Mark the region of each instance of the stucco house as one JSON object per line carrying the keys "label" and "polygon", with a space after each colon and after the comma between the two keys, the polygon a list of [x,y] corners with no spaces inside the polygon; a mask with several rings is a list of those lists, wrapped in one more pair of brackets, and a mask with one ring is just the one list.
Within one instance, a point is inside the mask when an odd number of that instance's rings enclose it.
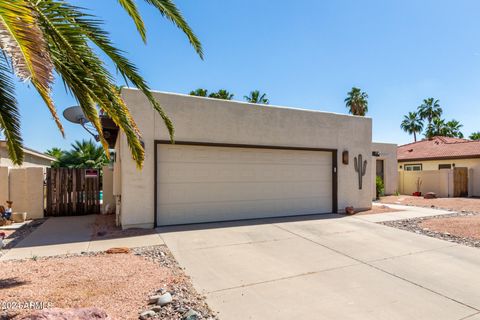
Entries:
{"label": "stucco house", "polygon": [[[442,196],[454,196],[455,171],[461,172],[462,167],[467,174],[467,179],[463,179],[468,191],[461,194],[463,196],[480,196],[480,141],[474,141],[465,139],[445,137],[434,137],[432,138],[419,141],[399,146],[397,150],[398,168],[400,175],[399,184],[399,188],[408,194],[412,192],[414,183],[419,177],[422,181],[420,188],[422,192],[433,191],[438,193]],[[410,177],[416,177],[414,182]]]}
{"label": "stucco house", "polygon": [[41,152],[28,148],[24,147],[24,160],[21,166],[14,165],[8,156],[6,142],[0,139],[0,204],[7,200],[13,201],[14,205],[14,210],[20,212],[27,212],[29,219],[43,218],[43,207],[44,177],[45,169],[50,166],[55,159]]}
{"label": "stucco house", "polygon": [[[56,159],[43,153],[26,147],[23,148],[24,154],[24,159],[23,163],[21,167],[50,167],[52,162]],[[19,167],[13,165],[12,161],[9,159],[7,149],[7,144],[5,140],[0,140],[0,167]]]}
{"label": "stucco house", "polygon": [[[169,225],[341,212],[349,205],[359,209],[371,208],[373,177],[372,170],[376,171],[376,158],[381,156],[382,152],[371,153],[379,146],[372,145],[372,122],[371,118],[275,106],[270,106],[168,93],[154,92],[155,97],[175,124],[175,144],[170,143],[168,133],[161,118],[151,107],[148,101],[140,91],[133,89],[122,89],[122,95],[142,134],[146,155],[143,169],[139,171],[131,158],[125,137],[108,119],[101,120],[110,144],[115,150],[113,193],[115,197],[118,220],[123,228],[138,227],[148,228]],[[388,165],[396,169],[396,157],[389,157]],[[387,176],[392,169],[384,170]],[[390,150],[395,150],[396,146],[392,145]]]}

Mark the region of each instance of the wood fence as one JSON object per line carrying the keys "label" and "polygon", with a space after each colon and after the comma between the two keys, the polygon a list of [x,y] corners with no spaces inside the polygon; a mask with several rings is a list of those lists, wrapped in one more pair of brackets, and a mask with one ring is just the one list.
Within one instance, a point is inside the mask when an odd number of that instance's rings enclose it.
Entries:
{"label": "wood fence", "polygon": [[47,168],[46,177],[46,216],[66,216],[92,214],[100,213],[100,177],[99,170],[95,169],[50,168]]}

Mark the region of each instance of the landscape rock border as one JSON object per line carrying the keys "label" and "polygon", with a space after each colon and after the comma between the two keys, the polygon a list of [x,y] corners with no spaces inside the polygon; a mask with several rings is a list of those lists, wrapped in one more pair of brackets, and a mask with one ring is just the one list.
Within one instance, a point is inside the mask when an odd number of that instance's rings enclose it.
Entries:
{"label": "landscape rock border", "polygon": [[424,221],[435,219],[472,216],[480,215],[480,213],[474,212],[468,212],[465,211],[461,212],[457,212],[449,214],[424,217],[401,220],[390,221],[384,222],[378,222],[381,224],[392,227],[412,232],[447,241],[476,248],[480,248],[480,239],[469,238],[453,235],[447,232],[441,232],[422,227],[419,225]]}

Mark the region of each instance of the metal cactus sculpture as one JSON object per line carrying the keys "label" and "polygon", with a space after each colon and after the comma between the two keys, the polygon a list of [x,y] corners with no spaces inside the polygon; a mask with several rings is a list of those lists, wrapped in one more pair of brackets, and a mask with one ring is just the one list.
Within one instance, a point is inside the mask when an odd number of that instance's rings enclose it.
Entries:
{"label": "metal cactus sculpture", "polygon": [[361,154],[359,154],[358,157],[354,157],[354,166],[355,170],[358,174],[359,189],[361,190],[362,188],[363,176],[365,175],[366,171],[367,164],[367,160],[364,160],[363,159]]}

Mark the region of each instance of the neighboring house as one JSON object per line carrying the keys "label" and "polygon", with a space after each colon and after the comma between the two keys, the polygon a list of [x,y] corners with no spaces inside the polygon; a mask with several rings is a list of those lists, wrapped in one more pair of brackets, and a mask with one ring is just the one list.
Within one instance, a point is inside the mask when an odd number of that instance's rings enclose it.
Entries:
{"label": "neighboring house", "polygon": [[397,145],[388,143],[381,143],[374,142],[372,145],[372,159],[375,163],[375,170],[372,170],[372,191],[373,199],[376,199],[376,186],[375,182],[376,176],[379,176],[382,180],[384,184],[384,195],[391,195],[396,193],[398,185],[397,155]]}
{"label": "neighboring house", "polygon": [[[168,93],[153,92],[155,96],[175,124],[175,144],[170,143],[168,133],[162,120],[141,92],[133,89],[122,89],[122,94],[142,134],[146,155],[143,169],[139,170],[132,159],[124,134],[117,134],[118,130],[108,119],[103,119],[102,123],[111,147],[116,149],[113,177],[118,219],[123,228],[138,227],[149,228],[157,226],[234,220],[341,212],[349,205],[359,209],[367,209],[371,207],[373,176],[372,170],[376,170],[376,157],[372,157],[372,152],[376,149],[372,143],[372,122],[370,118],[282,107],[270,106]],[[363,159],[357,171],[354,166],[354,157]],[[385,177],[387,182],[394,181],[392,177]],[[389,175],[392,170],[386,170],[384,174]]]}
{"label": "neighboring house", "polygon": [[[416,184],[419,177],[421,181],[421,191],[424,192],[439,190],[441,196],[480,196],[480,141],[474,141],[465,139],[445,137],[435,137],[400,146],[397,150],[398,168],[401,175],[415,176],[417,180],[408,182],[400,180],[398,185],[406,194],[410,194],[413,189],[412,184]],[[454,189],[455,179],[454,172],[456,167],[459,175],[462,171],[467,173],[468,178],[463,181],[466,185],[468,192],[462,191],[457,194]]]}
{"label": "neighboring house", "polygon": [[13,207],[14,211],[23,212],[27,212],[27,218],[43,218],[44,188],[44,173],[46,168],[51,166],[51,163],[56,159],[43,153],[24,147],[24,160],[21,166],[14,165],[9,158],[5,141],[0,140],[0,204],[2,204],[7,200],[13,201]]}
{"label": "neighboring house", "polygon": [[[24,147],[23,149],[24,153],[24,159],[23,163],[21,167],[50,167],[52,162],[56,159],[43,153],[35,150]],[[7,147],[6,141],[0,139],[0,166],[7,167],[17,167],[19,166],[14,166],[8,156]]]}

